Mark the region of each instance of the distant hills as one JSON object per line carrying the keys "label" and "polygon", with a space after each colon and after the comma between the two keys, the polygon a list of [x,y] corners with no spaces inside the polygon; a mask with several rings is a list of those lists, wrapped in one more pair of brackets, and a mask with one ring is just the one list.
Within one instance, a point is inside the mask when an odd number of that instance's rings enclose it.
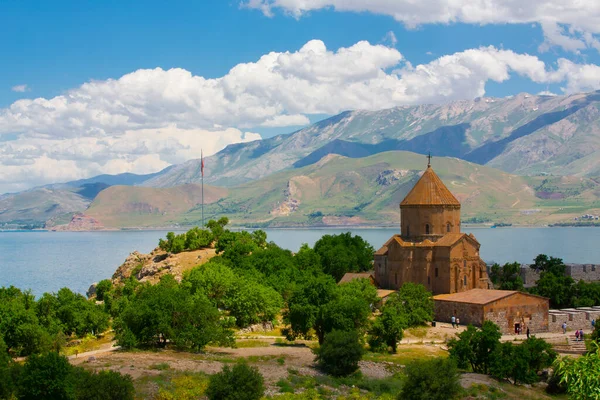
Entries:
{"label": "distant hills", "polygon": [[[397,203],[412,185],[425,164],[423,157],[408,152],[434,155],[434,166],[442,178],[450,181],[449,188],[462,198],[465,218],[495,222],[548,223],[568,221],[572,217],[597,210],[600,194],[600,92],[564,96],[537,96],[522,94],[509,98],[483,98],[440,105],[407,106],[377,111],[348,111],[289,134],[252,142],[232,145],[205,160],[205,196],[211,199],[204,210],[215,215],[229,215],[236,223],[259,226],[361,224],[383,224],[397,218]],[[191,160],[151,175],[122,174],[47,186],[20,193],[0,196],[0,224],[61,224],[76,212],[85,212],[108,226],[122,227],[151,226],[179,223],[195,223],[199,220],[196,184],[200,183],[200,160]]]}

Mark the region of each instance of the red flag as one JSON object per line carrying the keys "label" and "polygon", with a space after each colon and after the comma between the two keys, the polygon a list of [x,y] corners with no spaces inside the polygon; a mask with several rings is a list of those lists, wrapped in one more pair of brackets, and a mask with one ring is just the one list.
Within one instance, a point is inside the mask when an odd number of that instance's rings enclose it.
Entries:
{"label": "red flag", "polygon": [[202,153],[202,149],[201,152],[201,174],[203,178],[204,175],[204,162]]}

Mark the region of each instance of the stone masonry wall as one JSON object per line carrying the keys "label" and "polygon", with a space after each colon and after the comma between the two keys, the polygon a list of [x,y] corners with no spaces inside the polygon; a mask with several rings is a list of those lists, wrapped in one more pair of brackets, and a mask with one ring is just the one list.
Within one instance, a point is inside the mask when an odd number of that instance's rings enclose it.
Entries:
{"label": "stone masonry wall", "polygon": [[467,325],[471,324],[475,326],[481,326],[483,321],[483,306],[476,304],[441,301],[435,301],[435,321],[450,323],[452,315],[460,319],[460,325]]}
{"label": "stone masonry wall", "polygon": [[[600,281],[600,264],[566,264],[566,275],[572,277],[577,282],[581,280],[588,282]],[[532,268],[531,269],[529,264],[522,264],[520,275],[524,282],[525,287],[532,287],[541,275]]]}

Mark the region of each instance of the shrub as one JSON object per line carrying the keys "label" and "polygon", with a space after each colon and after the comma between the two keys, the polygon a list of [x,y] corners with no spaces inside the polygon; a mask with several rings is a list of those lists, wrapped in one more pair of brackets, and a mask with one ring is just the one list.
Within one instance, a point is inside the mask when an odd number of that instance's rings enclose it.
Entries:
{"label": "shrub", "polygon": [[490,321],[484,321],[481,330],[469,325],[466,330],[462,332],[458,335],[458,339],[452,339],[448,344],[450,355],[456,362],[459,368],[471,368],[473,372],[488,374],[493,359],[492,354],[500,344],[501,333],[498,326]]}
{"label": "shrub", "polygon": [[335,330],[326,334],[322,345],[316,352],[317,356],[316,359],[319,365],[325,372],[334,376],[347,376],[358,370],[358,363],[361,359],[364,352],[363,346],[359,339],[358,331],[343,331]]}
{"label": "shrub", "polygon": [[23,369],[19,382],[19,398],[27,400],[43,399],[41,398],[60,400],[69,400],[74,398],[74,387],[71,375],[73,367],[70,364],[67,358],[56,353],[52,352],[45,355],[33,355],[29,357]]}
{"label": "shrub", "polygon": [[459,375],[456,365],[453,360],[438,358],[433,360],[421,361],[415,361],[407,365],[405,371],[404,385],[398,399],[425,400],[443,400],[455,398],[460,391]]}
{"label": "shrub", "polygon": [[103,301],[106,294],[110,292],[112,288],[112,281],[108,279],[104,279],[99,282],[96,286],[96,299],[100,301]]}
{"label": "shrub", "polygon": [[94,400],[133,400],[135,393],[132,378],[128,375],[123,375],[117,372],[111,371],[101,371],[97,373],[91,373],[82,369],[78,369],[76,373],[76,388],[75,390],[77,399]]}
{"label": "shrub", "polygon": [[492,356],[493,361],[490,370],[493,376],[499,379],[512,379],[514,384],[521,383],[533,383],[539,381],[538,372],[551,366],[556,357],[556,353],[550,344],[541,339],[531,338],[525,341],[521,344],[516,346],[509,342],[502,343],[494,352]]}
{"label": "shrub", "polygon": [[262,376],[255,367],[251,367],[244,363],[240,363],[230,368],[226,364],[220,373],[211,376],[209,384],[206,393],[207,397],[211,400],[258,400],[264,395],[264,380]]}

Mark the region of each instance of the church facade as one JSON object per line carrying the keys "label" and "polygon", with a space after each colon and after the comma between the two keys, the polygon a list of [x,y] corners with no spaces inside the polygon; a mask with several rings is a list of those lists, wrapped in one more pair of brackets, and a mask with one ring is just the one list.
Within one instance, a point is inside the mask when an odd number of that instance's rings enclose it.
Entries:
{"label": "church facade", "polygon": [[480,244],[472,234],[462,233],[460,223],[460,203],[429,165],[419,180],[400,204],[401,218],[400,234],[392,236],[374,255],[374,277],[382,289],[399,289],[404,282],[421,283],[435,295],[464,292],[473,289],[490,289],[486,265],[479,256]]}

